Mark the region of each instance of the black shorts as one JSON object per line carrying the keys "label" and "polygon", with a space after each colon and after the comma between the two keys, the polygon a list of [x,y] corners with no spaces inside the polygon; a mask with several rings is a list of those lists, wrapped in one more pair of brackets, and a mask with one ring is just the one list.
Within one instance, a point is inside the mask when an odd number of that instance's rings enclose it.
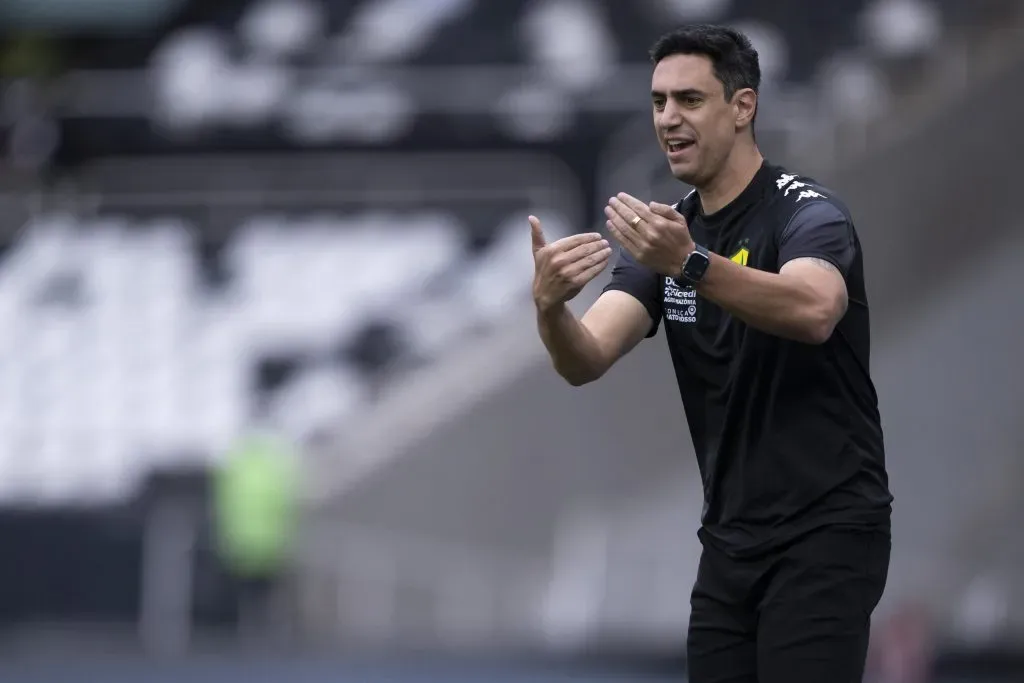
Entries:
{"label": "black shorts", "polygon": [[888,530],[868,531],[832,527],[820,529],[769,555],[754,559],[735,559],[705,544],[692,597],[687,650],[689,683],[861,683],[865,666],[871,614],[881,598],[888,574],[891,540]]}

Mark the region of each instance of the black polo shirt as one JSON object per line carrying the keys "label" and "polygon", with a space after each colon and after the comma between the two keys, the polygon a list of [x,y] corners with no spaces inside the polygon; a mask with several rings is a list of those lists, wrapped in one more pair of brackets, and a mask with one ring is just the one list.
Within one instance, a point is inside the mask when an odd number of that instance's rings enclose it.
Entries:
{"label": "black polo shirt", "polygon": [[773,336],[750,327],[689,287],[652,272],[622,250],[607,289],[628,292],[646,307],[654,321],[649,336],[654,336],[662,319],[704,487],[701,539],[735,556],[749,556],[768,551],[818,527],[833,524],[870,528],[888,527],[892,498],[888,489],[882,433],[875,390],[869,374],[869,317],[860,244],[847,208],[828,189],[766,162],[738,198],[713,215],[703,215],[696,191],[675,206],[687,219],[693,239],[713,252],[751,268],[777,273],[789,259],[812,256],[832,262],[846,278],[849,307],[830,339],[822,345],[810,345]]}

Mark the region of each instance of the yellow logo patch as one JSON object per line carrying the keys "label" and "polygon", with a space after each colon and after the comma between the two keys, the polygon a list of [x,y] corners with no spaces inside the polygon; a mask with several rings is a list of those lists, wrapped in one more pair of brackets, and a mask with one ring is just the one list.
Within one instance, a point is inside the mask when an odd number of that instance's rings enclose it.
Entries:
{"label": "yellow logo patch", "polygon": [[742,266],[746,266],[748,261],[749,254],[749,250],[746,248],[742,248],[733,255],[730,260]]}

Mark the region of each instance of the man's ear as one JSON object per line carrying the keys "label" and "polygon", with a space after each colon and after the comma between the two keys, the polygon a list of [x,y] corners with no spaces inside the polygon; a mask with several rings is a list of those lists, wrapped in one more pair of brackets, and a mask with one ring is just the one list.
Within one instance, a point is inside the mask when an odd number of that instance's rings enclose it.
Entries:
{"label": "man's ear", "polygon": [[745,88],[736,92],[733,97],[733,103],[736,113],[736,128],[745,128],[752,125],[756,112],[758,101],[758,95],[752,88]]}

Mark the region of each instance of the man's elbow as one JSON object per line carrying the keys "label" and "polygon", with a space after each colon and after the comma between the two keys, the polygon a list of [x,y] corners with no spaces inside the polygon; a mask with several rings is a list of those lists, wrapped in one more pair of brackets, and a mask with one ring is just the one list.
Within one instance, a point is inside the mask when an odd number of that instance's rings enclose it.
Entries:
{"label": "man's elbow", "polygon": [[835,325],[830,323],[814,321],[808,323],[802,331],[801,337],[800,341],[810,345],[821,345],[827,342],[831,337],[834,331]]}
{"label": "man's elbow", "polygon": [[564,370],[555,368],[559,375],[570,385],[574,387],[581,387],[600,379],[603,373],[592,370]]}
{"label": "man's elbow", "polygon": [[585,362],[576,362],[569,364],[553,363],[554,368],[558,375],[573,387],[581,387],[596,381],[604,375],[608,368],[608,364],[603,361],[596,361],[592,359]]}
{"label": "man's elbow", "polygon": [[806,317],[801,330],[800,341],[813,345],[820,345],[825,343],[831,338],[840,319],[845,315],[846,305],[845,300],[834,300],[836,301],[823,302],[815,306]]}

